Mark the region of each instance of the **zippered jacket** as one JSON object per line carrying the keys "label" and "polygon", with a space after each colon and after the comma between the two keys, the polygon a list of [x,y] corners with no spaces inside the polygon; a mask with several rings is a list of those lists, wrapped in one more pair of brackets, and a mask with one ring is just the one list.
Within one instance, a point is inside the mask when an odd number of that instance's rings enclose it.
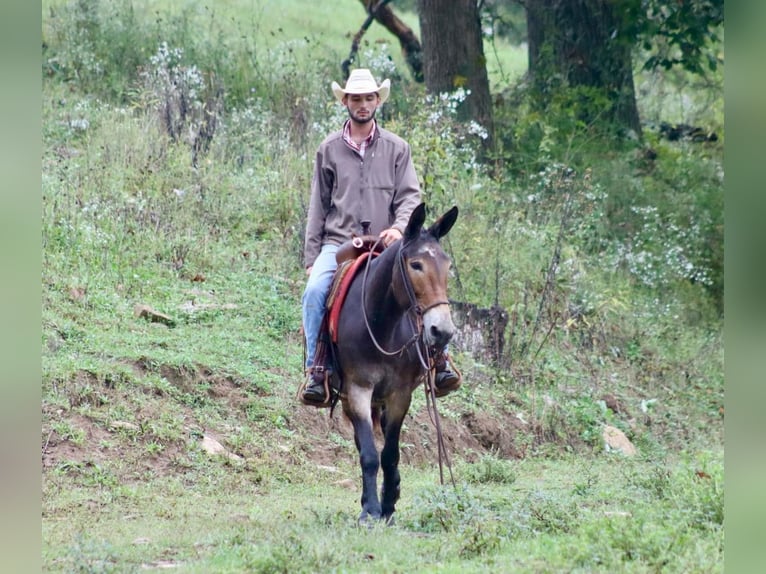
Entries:
{"label": "zippered jacket", "polygon": [[341,244],[356,235],[362,235],[362,221],[370,221],[369,233],[377,235],[385,229],[393,227],[403,233],[413,210],[421,201],[420,187],[411,157],[410,146],[405,140],[377,124],[373,138],[362,157],[345,143],[340,130],[328,136],[319,146],[314,165],[304,247],[304,262],[306,267],[312,266],[324,244]]}

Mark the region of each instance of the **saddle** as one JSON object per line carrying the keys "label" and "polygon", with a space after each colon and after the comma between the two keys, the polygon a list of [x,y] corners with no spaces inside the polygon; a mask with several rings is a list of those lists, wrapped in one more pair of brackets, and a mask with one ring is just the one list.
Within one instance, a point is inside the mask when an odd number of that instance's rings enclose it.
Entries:
{"label": "saddle", "polygon": [[[355,237],[340,246],[336,255],[338,266],[332,282],[326,305],[327,332],[332,343],[337,343],[337,325],[341,309],[351,283],[356,274],[369,257],[375,258],[384,248],[376,236],[368,236]],[[320,333],[325,331],[324,325]]]}

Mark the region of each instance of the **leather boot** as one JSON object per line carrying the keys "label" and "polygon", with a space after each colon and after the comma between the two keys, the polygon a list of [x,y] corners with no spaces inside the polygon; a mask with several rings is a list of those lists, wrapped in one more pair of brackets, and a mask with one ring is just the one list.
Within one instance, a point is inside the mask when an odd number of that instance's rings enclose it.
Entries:
{"label": "leather boot", "polygon": [[303,391],[302,396],[303,401],[310,404],[323,403],[326,401],[327,397],[325,389],[324,378],[325,375],[323,366],[308,369],[306,384]]}
{"label": "leather boot", "polygon": [[460,375],[451,370],[446,354],[442,352],[434,357],[435,371],[435,397],[442,397],[459,388],[462,383],[462,379]]}

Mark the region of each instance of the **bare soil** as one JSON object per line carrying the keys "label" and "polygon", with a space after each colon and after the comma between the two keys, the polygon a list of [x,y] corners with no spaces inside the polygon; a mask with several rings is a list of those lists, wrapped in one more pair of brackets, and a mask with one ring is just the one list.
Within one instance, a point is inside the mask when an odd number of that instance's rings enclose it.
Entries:
{"label": "bare soil", "polygon": [[[57,394],[62,399],[55,404],[43,402],[42,463],[44,472],[65,465],[96,467],[110,462],[110,469],[116,469],[121,480],[139,480],[147,474],[160,475],[184,471],[189,465],[188,459],[191,443],[205,436],[213,438],[244,460],[308,461],[317,465],[332,466],[342,460],[355,461],[357,456],[353,443],[353,427],[337,407],[331,416],[329,410],[305,406],[287,394],[295,391],[294,383],[286,384],[283,406],[293,400],[294,408],[285,412],[281,430],[264,419],[255,423],[248,419],[248,407],[265,398],[244,381],[216,373],[206,367],[182,368],[164,365],[151,365],[138,361],[127,365],[136,377],[125,381],[118,376],[101,376],[82,370],[69,380],[55,382]],[[522,423],[511,413],[496,409],[492,416],[461,408],[458,393],[442,401],[449,400],[450,417],[440,415],[439,420],[448,454],[472,461],[489,452],[504,458],[521,458],[523,454],[517,444],[517,432],[522,430]],[[438,464],[437,432],[435,422],[424,408],[407,414],[400,442],[402,463],[419,466]],[[256,445],[233,446],[230,436],[235,426],[257,426],[263,440]],[[218,425],[205,424],[200,418],[200,410],[187,405],[196,400],[204,401],[207,406],[222,414]],[[141,381],[149,374],[160,374],[172,387],[172,392]],[[169,416],[183,422],[173,437],[163,436],[163,427]],[[284,429],[291,432],[289,449],[285,447]],[[178,402],[179,394],[188,399]]]}

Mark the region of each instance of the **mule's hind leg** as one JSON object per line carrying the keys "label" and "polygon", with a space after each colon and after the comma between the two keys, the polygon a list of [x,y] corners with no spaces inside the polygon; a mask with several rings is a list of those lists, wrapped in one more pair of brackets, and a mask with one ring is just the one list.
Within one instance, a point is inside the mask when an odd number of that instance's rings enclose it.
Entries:
{"label": "mule's hind leg", "polygon": [[393,522],[393,516],[395,509],[395,505],[400,495],[400,474],[398,468],[400,457],[399,441],[402,424],[410,404],[411,396],[405,393],[399,393],[390,397],[386,403],[384,413],[385,418],[383,427],[385,440],[380,459],[383,473],[383,482],[381,492],[381,504],[382,518],[390,524]]}
{"label": "mule's hind leg", "polygon": [[380,466],[378,450],[375,444],[371,411],[371,404],[372,390],[363,388],[350,384],[348,390],[348,396],[343,402],[344,411],[354,426],[355,442],[359,453],[359,457],[362,474],[362,496],[361,501],[362,511],[359,518],[359,523],[363,524],[372,519],[377,521],[381,516],[381,507],[377,492],[377,474]]}

